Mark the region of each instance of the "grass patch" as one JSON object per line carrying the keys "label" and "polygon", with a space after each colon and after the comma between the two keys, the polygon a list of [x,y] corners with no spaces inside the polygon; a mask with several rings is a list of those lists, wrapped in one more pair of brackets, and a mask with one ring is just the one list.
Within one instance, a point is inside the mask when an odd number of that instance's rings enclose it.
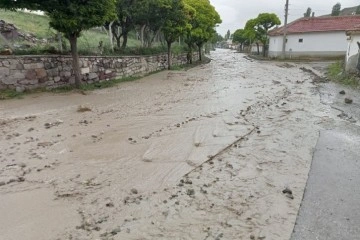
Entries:
{"label": "grass patch", "polygon": [[55,35],[56,31],[49,26],[49,17],[42,15],[38,15],[30,13],[27,13],[20,11],[15,12],[13,11],[0,10],[0,19],[4,20],[5,22],[14,24],[21,32],[34,34],[38,38],[47,38],[50,36]]}
{"label": "grass patch", "polygon": [[6,89],[4,90],[0,90],[0,100],[4,100],[16,98],[20,98],[25,94],[21,93],[20,93],[15,90],[10,89]]}
{"label": "grass patch", "polygon": [[327,73],[328,78],[332,81],[345,85],[353,87],[358,87],[359,85],[359,77],[354,74],[349,74],[344,71],[344,62],[342,61],[338,61],[334,63],[330,65],[329,65]]}

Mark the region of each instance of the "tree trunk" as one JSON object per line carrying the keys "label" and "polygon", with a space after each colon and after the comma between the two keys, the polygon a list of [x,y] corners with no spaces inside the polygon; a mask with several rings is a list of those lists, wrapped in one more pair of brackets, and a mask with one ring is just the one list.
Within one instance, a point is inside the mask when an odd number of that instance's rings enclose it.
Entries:
{"label": "tree trunk", "polygon": [[263,57],[266,57],[266,44],[263,44]]}
{"label": "tree trunk", "polygon": [[201,48],[202,50],[202,45],[198,45],[199,59],[199,61],[202,61],[202,53]]}
{"label": "tree trunk", "polygon": [[128,33],[126,32],[124,32],[123,36],[123,40],[122,49],[125,49],[127,45],[128,37]]}
{"label": "tree trunk", "polygon": [[120,36],[115,36],[116,41],[116,45],[119,50],[121,46],[121,40],[120,42],[121,38],[121,34]]}
{"label": "tree trunk", "polygon": [[257,49],[257,55],[260,55],[259,43],[256,43]]}
{"label": "tree trunk", "polygon": [[146,25],[145,24],[141,26],[140,35],[141,46],[143,47],[144,45],[144,33]]}
{"label": "tree trunk", "polygon": [[172,43],[168,41],[167,40],[168,54],[168,70],[172,69],[171,68],[171,63],[172,65],[171,60],[171,45]]}
{"label": "tree trunk", "polygon": [[62,40],[62,36],[60,32],[57,33],[58,43],[58,47],[61,54],[63,51],[63,46],[62,48],[63,45]]}
{"label": "tree trunk", "polygon": [[77,48],[77,36],[74,34],[69,37],[69,41],[71,46],[71,52],[73,61],[72,63],[73,71],[75,78],[75,86],[76,88],[80,88],[81,84],[81,78],[79,62],[79,58]]}
{"label": "tree trunk", "polygon": [[114,22],[113,20],[111,23],[110,21],[109,27],[109,31],[108,31],[110,43],[111,50],[112,52],[114,51],[113,36],[112,26]]}

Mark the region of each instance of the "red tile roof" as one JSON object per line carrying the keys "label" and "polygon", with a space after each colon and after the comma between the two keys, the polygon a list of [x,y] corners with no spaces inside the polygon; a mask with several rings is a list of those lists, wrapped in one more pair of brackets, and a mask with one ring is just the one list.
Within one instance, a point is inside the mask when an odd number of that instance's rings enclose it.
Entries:
{"label": "red tile roof", "polygon": [[[319,17],[301,18],[293,22],[288,24],[287,33],[290,34],[302,33],[317,32],[325,32],[340,31],[353,30],[354,28],[359,29],[360,21],[360,15],[355,15],[353,16],[323,17]],[[270,36],[283,35],[283,27],[282,27],[271,30],[269,33]]]}

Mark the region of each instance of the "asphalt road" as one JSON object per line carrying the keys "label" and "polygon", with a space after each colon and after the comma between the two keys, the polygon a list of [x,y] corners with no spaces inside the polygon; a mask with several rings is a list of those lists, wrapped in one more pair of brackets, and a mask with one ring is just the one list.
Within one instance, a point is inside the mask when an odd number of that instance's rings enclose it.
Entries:
{"label": "asphalt road", "polygon": [[[312,165],[303,200],[292,236],[291,240],[350,240],[360,239],[360,128],[359,124],[360,114],[360,104],[359,92],[350,89],[346,89],[346,96],[339,94],[339,85],[329,83],[320,88],[322,99],[334,111],[339,113],[339,119],[335,121],[334,126],[320,132],[320,136],[315,149]],[[350,105],[344,103],[344,97],[349,97],[353,99],[354,103]]]}

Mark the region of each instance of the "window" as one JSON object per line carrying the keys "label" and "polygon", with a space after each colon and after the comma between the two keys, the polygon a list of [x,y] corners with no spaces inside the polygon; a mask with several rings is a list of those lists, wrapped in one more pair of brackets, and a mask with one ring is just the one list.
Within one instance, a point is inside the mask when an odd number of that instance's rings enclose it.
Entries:
{"label": "window", "polygon": [[303,39],[301,39],[303,38],[299,39],[299,43],[303,43]]}

